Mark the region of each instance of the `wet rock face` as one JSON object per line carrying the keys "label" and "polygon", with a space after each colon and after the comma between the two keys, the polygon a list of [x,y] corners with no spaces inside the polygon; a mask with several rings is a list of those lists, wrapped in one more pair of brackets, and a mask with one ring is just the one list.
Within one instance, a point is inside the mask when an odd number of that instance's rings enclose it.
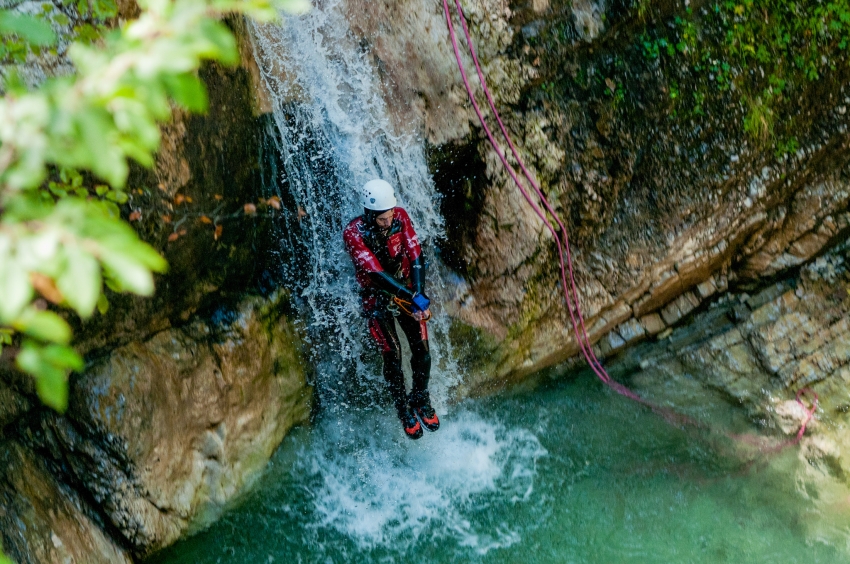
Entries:
{"label": "wet rock face", "polygon": [[[741,407],[749,420],[768,434],[788,437],[796,434],[806,416],[806,409],[795,401],[795,391],[806,388],[818,394],[818,409],[802,440],[799,456],[806,462],[807,478],[824,494],[823,499],[812,500],[820,506],[834,502],[833,494],[850,486],[850,441],[843,430],[848,423],[847,385],[850,380],[850,273],[848,269],[848,248],[846,244],[818,258],[795,274],[754,293],[731,293],[724,296],[661,339],[649,341],[625,351],[612,361],[612,369],[628,374],[636,388],[655,401],[666,402],[705,413],[706,406],[730,401]],[[812,395],[807,393],[802,399],[807,407],[811,405]]]}
{"label": "wet rock face", "polygon": [[722,296],[679,327],[658,338],[622,352],[613,363],[621,369],[639,369],[641,381],[670,380],[677,372],[722,390],[737,403],[745,407],[752,420],[784,432],[796,431],[800,424],[788,426],[784,418],[789,414],[778,408],[796,389],[809,388],[819,393],[822,418],[826,421],[836,418],[843,420],[848,409],[841,390],[850,372],[849,326],[846,315],[850,312],[850,275],[846,269],[847,247],[843,246],[815,260],[793,276],[780,280],[753,294],[732,292]]}
{"label": "wet rock face", "polygon": [[[259,202],[265,181],[263,165],[268,153],[265,146],[267,121],[255,113],[255,99],[249,71],[242,66],[231,70],[211,63],[199,71],[208,89],[210,108],[206,115],[189,115],[177,108],[171,122],[162,127],[162,141],[153,170],[133,166],[128,183],[129,203],[122,212],[128,215],[134,210],[141,214],[141,219],[133,222],[143,239],[160,251],[169,263],[169,272],[156,278],[157,293],[151,298],[114,294],[108,294],[111,306],[109,311],[75,327],[76,346],[84,353],[94,353],[140,339],[167,328],[184,324],[196,314],[204,315],[220,301],[237,299],[245,291],[257,291],[261,280],[274,266],[268,259],[267,247],[274,244],[273,227],[285,213],[273,217]],[[243,207],[248,202],[260,207],[257,215],[244,214]]]}
{"label": "wet rock face", "polygon": [[[81,526],[84,535],[101,535],[104,544],[128,548],[134,556],[143,556],[176,540],[182,534],[211,520],[261,469],[289,429],[309,416],[311,398],[299,352],[300,338],[287,318],[279,314],[279,304],[256,298],[243,302],[236,310],[223,311],[212,321],[199,320],[181,328],[162,331],[146,341],[127,344],[98,360],[73,382],[71,404],[65,417],[44,412],[38,425],[24,433],[32,465],[40,458],[48,460],[53,473],[44,472],[45,488],[67,490],[76,504],[67,509],[71,519],[76,511],[95,513],[113,535],[112,539],[92,525]],[[14,536],[16,519],[25,518],[36,493],[23,487],[0,520],[5,535]],[[61,527],[61,519],[52,520],[49,513],[40,516],[46,529]],[[38,531],[18,532],[29,542],[44,542]],[[87,562],[82,551],[72,561]],[[7,474],[6,481],[14,485],[14,475]]]}
{"label": "wet rock face", "polygon": [[3,548],[7,555],[11,555],[18,564],[33,564],[49,562],[85,562],[95,564],[131,563],[129,556],[104,531],[96,515],[91,514],[86,502],[72,489],[58,484],[41,457],[14,441],[5,441],[0,452],[0,517],[3,533]]}
{"label": "wet rock face", "polygon": [[[4,549],[18,562],[120,562],[148,554],[216,516],[223,506],[247,486],[292,425],[307,420],[311,398],[300,356],[301,341],[282,296],[271,292],[276,262],[268,260],[267,246],[277,244],[270,232],[286,220],[287,212],[262,204],[266,122],[258,115],[249,69],[208,65],[200,71],[209,91],[210,109],[205,116],[191,116],[176,110],[173,120],[162,128],[162,146],[153,169],[133,168],[127,186],[130,201],[121,213],[140,212],[142,219],[133,223],[142,237],[166,256],[171,270],[157,279],[157,294],[150,299],[109,293],[110,311],[83,324],[74,318],[75,346],[86,356],[88,370],[72,379],[69,413],[60,417],[40,407],[30,379],[14,372],[8,346],[0,359],[0,451],[10,451],[0,468],[0,528]],[[243,212],[246,202],[258,206],[256,216]]]}
{"label": "wet rock face", "polygon": [[[220,324],[198,321],[185,328],[163,331],[145,343],[132,343],[115,351],[108,359],[92,368],[74,385],[78,392],[66,419],[46,423],[47,437],[62,452],[82,451],[86,456],[69,456],[66,462],[74,477],[85,487],[136,552],[142,554],[169,544],[188,528],[209,521],[261,469],[289,429],[309,416],[310,398],[298,349],[300,339],[289,322],[277,314],[277,304],[256,300],[247,302]],[[117,458],[108,451],[115,449],[123,455]]]}

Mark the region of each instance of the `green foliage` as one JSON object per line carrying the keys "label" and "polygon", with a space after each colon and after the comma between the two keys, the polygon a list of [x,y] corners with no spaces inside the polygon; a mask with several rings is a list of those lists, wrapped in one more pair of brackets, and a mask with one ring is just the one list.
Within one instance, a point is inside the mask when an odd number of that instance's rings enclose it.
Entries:
{"label": "green foliage", "polygon": [[[723,0],[707,5],[696,13],[689,8],[669,22],[648,29],[640,38],[645,57],[679,66],[686,60],[693,70],[715,84],[721,92],[734,89],[741,93],[749,108],[742,126],[753,139],[764,141],[772,137],[774,116],[778,106],[803,88],[807,82],[818,80],[825,72],[835,69],[839,63],[847,64],[846,50],[850,42],[850,0],[792,2],[787,0]],[[643,2],[636,2],[635,9],[639,12],[646,9]],[[695,107],[702,111],[702,101],[696,101]]]}
{"label": "green foliage", "polygon": [[[240,12],[265,21],[277,16],[270,0],[140,0],[141,16],[104,35],[102,24],[117,14],[114,0],[76,0],[69,5],[102,27],[74,27],[75,41],[66,52],[78,71],[75,75],[51,79],[29,92],[12,74],[0,105],[0,342],[0,347],[17,346],[16,366],[35,377],[37,393],[44,403],[62,412],[67,404],[67,374],[83,368],[83,361],[71,346],[72,332],[66,319],[69,309],[84,319],[109,308],[103,290],[104,282],[112,291],[149,295],[154,291],[154,273],[166,271],[166,262],[122,219],[119,207],[129,199],[123,189],[128,175],[128,158],[151,167],[160,140],[158,124],[169,119],[173,102],[195,112],[205,111],[208,97],[196,71],[205,59],[234,64],[239,61],[234,37],[218,18],[228,12]],[[31,53],[55,40],[43,20],[0,9],[1,59],[9,54],[8,46],[16,41]],[[302,10],[308,6],[304,0],[283,0],[283,9]],[[62,12],[49,11],[49,20],[63,26]]]}
{"label": "green foliage", "polygon": [[785,140],[781,140],[777,142],[775,152],[777,159],[786,155],[793,154],[798,150],[798,143],[796,137],[793,136]]}
{"label": "green foliage", "polygon": [[29,44],[40,46],[52,45],[56,39],[55,35],[49,24],[33,16],[3,10],[0,14],[0,34],[5,36],[10,35],[14,35]]}
{"label": "green foliage", "polygon": [[762,141],[769,139],[773,135],[774,119],[773,110],[764,103],[760,97],[754,100],[748,100],[748,112],[744,119],[744,131],[749,134],[751,138]]}
{"label": "green foliage", "polygon": [[0,10],[0,61],[19,63],[24,61],[29,52],[40,53],[41,48],[55,45],[56,38],[50,24],[35,16],[13,12],[9,10]]}
{"label": "green foliage", "polygon": [[5,10],[0,11],[0,62],[9,63],[23,63],[30,52],[36,55],[42,54],[44,48],[50,48],[51,54],[57,54],[54,28],[63,29],[63,37],[68,41],[77,40],[88,44],[100,39],[109,28],[108,22],[112,21],[119,13],[115,0],[56,0],[55,4],[48,2],[43,2],[41,13],[34,15]]}

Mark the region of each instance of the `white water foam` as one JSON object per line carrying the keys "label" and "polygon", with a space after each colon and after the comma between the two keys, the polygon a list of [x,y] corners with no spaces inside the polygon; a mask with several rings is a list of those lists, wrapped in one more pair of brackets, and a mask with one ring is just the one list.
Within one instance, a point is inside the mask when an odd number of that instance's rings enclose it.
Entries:
{"label": "white water foam", "polygon": [[507,429],[501,424],[488,421],[478,414],[461,408],[450,418],[444,420],[443,428],[414,442],[401,435],[393,418],[372,413],[341,424],[325,419],[315,431],[324,440],[314,442],[297,457],[295,472],[304,474],[311,484],[310,493],[315,519],[311,527],[332,529],[352,540],[361,551],[381,548],[394,552],[406,553],[419,542],[430,545],[436,542],[452,541],[479,554],[520,542],[520,526],[504,521],[489,523],[474,515],[487,510],[492,505],[529,502],[533,497],[538,460],[548,453],[533,434],[525,429]]}
{"label": "white water foam", "polygon": [[451,388],[459,383],[461,376],[451,353],[448,332],[449,321],[441,313],[441,305],[455,285],[445,283],[440,275],[434,250],[434,240],[443,235],[443,221],[439,211],[439,199],[428,171],[422,142],[409,131],[397,131],[388,116],[371,55],[361,40],[351,32],[345,17],[343,0],[320,1],[309,14],[298,16],[284,15],[281,26],[255,25],[252,30],[255,57],[267,90],[271,93],[278,149],[285,170],[279,180],[306,214],[299,236],[309,257],[289,267],[291,286],[298,288],[310,321],[308,329],[313,343],[313,363],[317,368],[319,401],[334,410],[342,401],[385,386],[375,362],[364,364],[365,320],[361,319],[351,263],[342,246],[341,232],[349,220],[362,213],[358,190],[365,181],[379,176],[396,186],[399,203],[410,213],[430,265],[427,290],[433,299],[434,319],[429,325],[433,364],[431,390],[436,409],[446,411]]}

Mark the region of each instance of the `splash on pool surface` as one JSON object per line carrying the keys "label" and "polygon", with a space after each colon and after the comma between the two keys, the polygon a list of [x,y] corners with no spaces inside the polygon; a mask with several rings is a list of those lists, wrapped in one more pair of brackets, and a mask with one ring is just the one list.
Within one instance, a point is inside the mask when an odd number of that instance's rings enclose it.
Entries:
{"label": "splash on pool surface", "polygon": [[275,562],[608,562],[847,562],[850,521],[846,515],[823,515],[811,502],[795,450],[758,464],[747,464],[705,437],[668,425],[647,410],[606,390],[588,377],[510,396],[462,402],[443,416],[443,428],[414,442],[407,439],[388,410],[377,408],[325,414],[310,428],[301,428],[288,437],[255,489],[213,526],[152,558],[156,563]]}

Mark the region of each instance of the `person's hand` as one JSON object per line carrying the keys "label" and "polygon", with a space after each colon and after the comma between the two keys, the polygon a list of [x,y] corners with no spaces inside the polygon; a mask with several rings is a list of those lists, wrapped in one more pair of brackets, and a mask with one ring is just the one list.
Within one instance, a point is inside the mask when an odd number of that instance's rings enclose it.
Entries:
{"label": "person's hand", "polygon": [[431,316],[430,309],[427,309],[423,311],[414,311],[411,316],[417,321],[428,321]]}

